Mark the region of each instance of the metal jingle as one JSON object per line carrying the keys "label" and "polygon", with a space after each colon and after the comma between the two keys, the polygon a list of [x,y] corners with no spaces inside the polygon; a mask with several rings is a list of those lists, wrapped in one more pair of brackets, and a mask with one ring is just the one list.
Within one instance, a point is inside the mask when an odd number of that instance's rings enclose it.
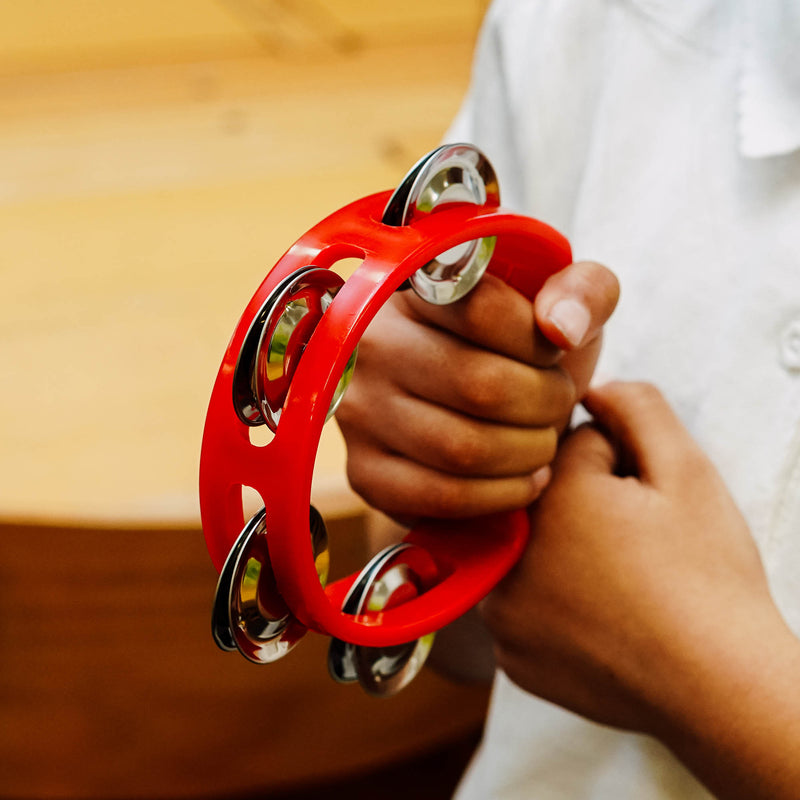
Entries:
{"label": "metal jingle", "polygon": [[[261,509],[246,526],[231,575],[228,606],[228,623],[235,646],[245,658],[255,663],[269,663],[282,657],[297,644],[307,630],[292,614],[278,590],[268,551],[265,517],[265,510]],[[312,505],[309,520],[316,570],[322,584],[326,583],[328,575],[329,557],[327,532],[319,512]]]}
{"label": "metal jingle", "polygon": [[[410,683],[421,670],[431,650],[435,636],[432,632],[414,641],[391,647],[376,648],[359,646],[355,648],[355,664],[359,682],[364,690],[373,695],[386,696],[397,693]],[[413,573],[406,564],[400,563],[391,567],[376,580],[367,599],[368,611],[381,611],[393,602],[399,593],[406,600],[420,592]]]}
{"label": "metal jingle", "polygon": [[236,643],[231,629],[229,609],[231,588],[234,571],[239,554],[252,532],[252,527],[258,515],[256,515],[244,527],[227,556],[219,576],[215,592],[211,621],[212,637],[219,648],[229,652],[237,650]]}
{"label": "metal jingle", "polygon": [[[447,203],[470,203],[492,206],[499,206],[499,189],[496,175],[488,159],[474,146],[467,144],[452,144],[439,147],[417,162],[392,195],[385,209],[382,221],[388,225],[407,225]],[[467,294],[479,281],[490,262],[497,237],[484,237],[476,240],[465,242],[440,254],[410,277],[408,283],[420,297],[431,303],[439,305],[454,302]]]}
{"label": "metal jingle", "polygon": [[236,647],[247,659],[256,663],[263,663],[275,660],[285,654],[290,648],[280,640],[288,630],[292,615],[278,591],[268,552],[265,519],[265,509],[261,508],[245,526],[246,536],[235,558],[230,583],[227,606],[229,627]]}
{"label": "metal jingle", "polygon": [[[294,371],[307,343],[320,320],[344,282],[341,276],[331,270],[309,266],[296,271],[279,283],[266,299],[255,316],[242,343],[233,378],[233,401],[235,410],[241,421],[250,426],[267,425],[272,431],[276,430]],[[355,349],[346,364],[333,396],[326,419],[333,415],[352,377],[356,359]]]}
{"label": "metal jingle", "polygon": [[[412,546],[401,542],[387,547],[372,557],[359,574],[346,595],[342,605],[342,612],[353,615],[359,614],[363,607],[363,600],[369,587],[373,583],[377,575],[395,555]],[[358,676],[355,664],[355,645],[332,636],[328,653],[328,667],[331,677],[336,681],[342,683],[349,683],[357,680]]]}
{"label": "metal jingle", "polygon": [[321,585],[325,587],[328,581],[330,564],[330,554],[328,534],[322,515],[314,506],[309,505],[309,524],[315,568]]}
{"label": "metal jingle", "polygon": [[[419,673],[431,649],[435,634],[431,633],[413,642],[379,648],[358,646],[332,638],[328,659],[329,671],[334,679],[343,683],[358,681],[368,693],[380,696],[391,695],[401,690]],[[405,542],[385,549],[372,559],[356,580],[346,598],[342,610],[346,613],[359,614],[368,611],[380,611],[418,595],[421,589],[411,568],[404,562],[393,563],[401,552],[413,546]]]}
{"label": "metal jingle", "polygon": [[255,368],[259,345],[265,324],[276,301],[297,278],[313,267],[305,267],[284,278],[267,297],[251,323],[241,346],[234,371],[232,386],[234,408],[240,420],[251,427],[265,424],[259,408],[255,383]]}
{"label": "metal jingle", "polygon": [[332,637],[329,645],[327,662],[329,675],[338,683],[346,684],[358,681],[358,675],[355,663],[355,646],[338,638]]}

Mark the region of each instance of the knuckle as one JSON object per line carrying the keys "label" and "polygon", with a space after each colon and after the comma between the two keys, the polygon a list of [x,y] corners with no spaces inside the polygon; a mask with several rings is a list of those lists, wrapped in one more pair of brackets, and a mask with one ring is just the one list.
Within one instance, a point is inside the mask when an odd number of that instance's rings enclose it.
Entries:
{"label": "knuckle", "polygon": [[450,471],[463,474],[474,474],[482,471],[489,459],[489,448],[484,438],[466,425],[464,430],[455,435],[446,436],[439,451],[444,468]]}
{"label": "knuckle", "polygon": [[487,273],[461,302],[459,312],[466,323],[470,328],[478,331],[493,329],[506,310],[508,301],[508,293],[513,290],[504,282],[492,275]]}
{"label": "knuckle", "polygon": [[479,415],[491,415],[502,401],[506,392],[507,384],[505,373],[499,359],[491,358],[481,359],[474,364],[475,368],[464,368],[459,371],[457,376],[454,380],[455,385],[453,389],[463,405]]}
{"label": "knuckle", "polygon": [[536,469],[552,464],[556,457],[559,443],[559,434],[556,426],[548,426],[537,431],[536,452],[536,457],[529,467]]}
{"label": "knuckle", "polygon": [[662,396],[660,390],[652,383],[644,381],[638,381],[630,384],[631,390],[637,394],[640,399],[644,402],[652,403],[660,400]]}
{"label": "knuckle", "polygon": [[336,421],[345,437],[348,431],[354,428],[361,417],[358,410],[355,396],[348,392],[345,393],[336,409],[335,416]]}
{"label": "knuckle", "polygon": [[371,467],[366,459],[358,458],[349,451],[346,463],[346,473],[348,482],[353,490],[370,505],[380,508],[381,500],[374,482],[375,470]]}
{"label": "knuckle", "polygon": [[352,439],[358,436],[366,437],[370,435],[372,420],[369,406],[365,401],[366,399],[358,389],[351,386],[345,393],[340,402],[336,408],[334,418],[346,442],[349,446]]}
{"label": "knuckle", "polygon": [[424,499],[425,513],[434,518],[444,518],[463,517],[469,501],[469,496],[466,486],[457,479],[452,479],[443,476],[441,479],[429,482],[425,489],[425,495]]}
{"label": "knuckle", "polygon": [[636,382],[630,385],[630,389],[632,401],[643,411],[648,411],[663,404],[664,400],[662,394],[656,386],[647,382]]}
{"label": "knuckle", "polygon": [[548,369],[544,374],[544,380],[549,381],[551,388],[551,402],[555,418],[559,418],[572,410],[578,399],[578,391],[575,382],[570,374],[561,367]]}
{"label": "knuckle", "polygon": [[663,396],[656,386],[648,382],[640,381],[632,382],[616,382],[608,386],[609,390],[618,396],[625,399],[629,405],[638,409],[643,410],[651,408],[655,405],[663,403]]}

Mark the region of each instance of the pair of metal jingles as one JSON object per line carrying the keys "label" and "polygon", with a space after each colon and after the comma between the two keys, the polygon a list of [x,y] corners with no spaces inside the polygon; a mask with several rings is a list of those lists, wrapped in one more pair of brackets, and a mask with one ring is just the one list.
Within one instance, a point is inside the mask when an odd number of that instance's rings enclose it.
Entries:
{"label": "pair of metal jingles", "polygon": [[[237,651],[254,663],[269,663],[287,654],[309,629],[331,637],[328,664],[331,676],[339,682],[358,682],[372,695],[392,694],[407,685],[421,669],[436,633],[478,603],[515,564],[527,541],[528,521],[524,510],[454,521],[432,520],[416,526],[402,541],[376,554],[360,573],[328,584],[328,543],[324,520],[311,503],[312,475],[322,427],[335,411],[354,370],[358,341],[377,312],[395,291],[412,291],[433,304],[453,303],[472,289],[487,270],[532,299],[546,278],[571,262],[570,244],[547,224],[501,209],[496,175],[485,155],[469,144],[440,146],[418,162],[395,191],[367,196],[335,212],[301,237],[272,268],[247,306],[233,334],[213,388],[204,431],[200,469],[201,519],[208,550],[220,574],[212,614],[212,637],[223,650]],[[253,487],[265,506],[245,523],[241,487]],[[331,267],[348,257],[364,260],[345,282]],[[265,424],[274,434],[267,444],[253,444],[248,429]]]}

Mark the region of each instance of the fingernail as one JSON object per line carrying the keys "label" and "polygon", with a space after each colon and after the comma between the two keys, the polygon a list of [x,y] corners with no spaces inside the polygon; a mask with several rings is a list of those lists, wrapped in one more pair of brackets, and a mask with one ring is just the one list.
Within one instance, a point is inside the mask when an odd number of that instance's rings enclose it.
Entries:
{"label": "fingernail", "polygon": [[559,301],[552,307],[548,315],[549,320],[557,327],[571,346],[575,347],[579,346],[588,331],[591,320],[590,312],[583,304],[571,298],[567,298]]}
{"label": "fingernail", "polygon": [[548,484],[552,476],[552,472],[550,466],[544,466],[536,470],[532,475],[532,479],[534,490],[540,493]]}

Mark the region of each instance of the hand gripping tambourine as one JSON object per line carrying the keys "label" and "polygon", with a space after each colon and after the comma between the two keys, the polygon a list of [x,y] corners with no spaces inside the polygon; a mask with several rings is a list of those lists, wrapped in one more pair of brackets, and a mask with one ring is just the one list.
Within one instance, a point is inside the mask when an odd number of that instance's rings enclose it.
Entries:
{"label": "hand gripping tambourine", "polygon": [[[340,682],[358,681],[371,694],[389,694],[405,686],[423,666],[435,632],[465,613],[490,591],[520,556],[528,535],[527,514],[522,510],[466,520],[421,523],[400,542],[378,553],[359,574],[327,584],[328,546],[324,522],[310,502],[313,469],[322,428],[342,397],[354,369],[358,341],[377,311],[398,290],[412,290],[433,304],[447,304],[464,296],[487,270],[532,299],[547,277],[572,260],[567,240],[543,223],[501,209],[496,175],[486,158],[472,146],[458,144],[441,147],[419,161],[395,191],[368,196],[337,211],[302,236],[275,265],[252,298],[234,332],[214,385],[205,425],[200,468],[201,518],[208,549],[220,574],[212,616],[212,634],[220,648],[239,651],[252,662],[267,663],[284,656],[309,629],[332,637],[328,658],[330,674]],[[241,488],[252,487],[265,506],[245,524]],[[342,259],[364,259],[346,282],[331,268]],[[254,426],[266,426],[273,435],[266,445],[249,434]]]}

